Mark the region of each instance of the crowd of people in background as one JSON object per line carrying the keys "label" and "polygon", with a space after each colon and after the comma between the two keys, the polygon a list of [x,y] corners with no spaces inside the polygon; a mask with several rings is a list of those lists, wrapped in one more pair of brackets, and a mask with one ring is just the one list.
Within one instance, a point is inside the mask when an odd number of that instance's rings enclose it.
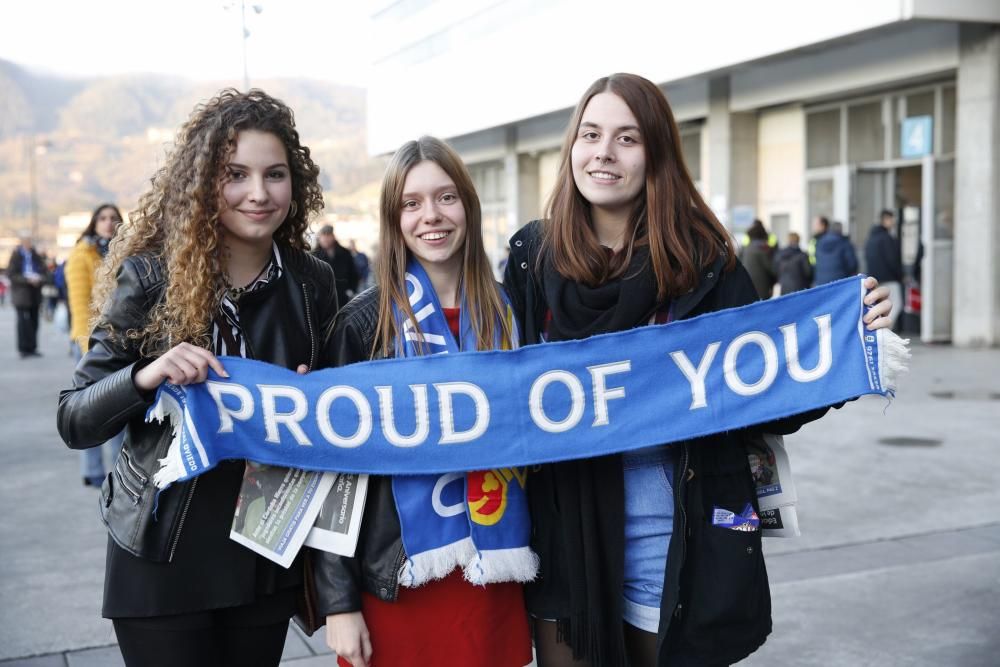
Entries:
{"label": "crowd of people in background", "polygon": [[[779,246],[776,237],[767,230],[761,220],[755,219],[745,234],[739,258],[750,275],[759,297],[765,299],[828,283],[857,274],[861,268],[856,249],[844,232],[842,223],[820,216],[813,221],[813,235],[805,251],[801,246],[801,236],[796,232],[788,232],[785,246]],[[890,290],[893,307],[890,319],[895,327],[903,302],[904,269],[899,238],[895,234],[896,214],[887,209],[882,211],[869,234],[864,249],[864,272],[874,277]],[[913,265],[913,275],[919,275],[920,254]]]}

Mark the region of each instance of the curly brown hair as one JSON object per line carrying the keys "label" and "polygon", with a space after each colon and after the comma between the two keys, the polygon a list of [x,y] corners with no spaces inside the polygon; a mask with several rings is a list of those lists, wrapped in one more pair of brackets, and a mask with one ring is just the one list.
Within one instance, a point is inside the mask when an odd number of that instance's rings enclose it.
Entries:
{"label": "curly brown hair", "polygon": [[187,122],[182,126],[162,168],[152,177],[150,189],[140,197],[138,208],[130,214],[128,223],[121,226],[111,245],[95,290],[95,312],[102,313],[113,295],[117,275],[125,259],[134,255],[147,255],[162,266],[166,282],[163,296],[150,312],[144,328],[125,332],[126,337],[139,341],[142,354],[155,355],[182,341],[208,348],[213,315],[219,307],[225,288],[226,258],[220,238],[220,218],[224,205],[222,189],[229,177],[226,168],[241,131],[254,130],[274,134],[285,147],[291,174],[292,204],[288,216],[273,236],[278,244],[306,250],[305,234],[310,216],[323,210],[322,189],[318,181],[319,169],[310,156],[310,150],[301,143],[290,107],[257,88],[245,93],[229,88],[195,109]]}

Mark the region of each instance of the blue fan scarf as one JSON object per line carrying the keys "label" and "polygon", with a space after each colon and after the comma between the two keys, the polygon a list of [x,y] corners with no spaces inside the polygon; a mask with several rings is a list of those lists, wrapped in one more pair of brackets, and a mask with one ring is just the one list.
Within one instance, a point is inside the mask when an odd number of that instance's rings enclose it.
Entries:
{"label": "blue fan scarf", "polygon": [[[530,527],[525,490],[525,468],[504,468],[470,473],[447,473],[443,475],[396,475],[392,477],[392,487],[400,520],[404,549],[407,555],[399,580],[404,586],[414,586],[446,576],[457,567],[462,567],[466,580],[478,584],[505,581],[531,581],[537,572],[537,556],[529,549]],[[457,353],[477,349],[477,336],[471,325],[466,299],[460,302],[459,343],[453,335],[432,284],[419,262],[411,257],[406,274],[409,302],[418,326],[394,306],[397,335],[397,357],[417,357],[427,354]],[[406,438],[420,441],[422,429],[428,428],[427,422],[419,422]],[[513,314],[503,294],[507,319],[513,328]],[[498,332],[492,348],[503,348]],[[394,420],[386,419],[386,427],[395,428]]]}
{"label": "blue fan scarf", "polygon": [[198,475],[224,459],[247,459],[269,464],[318,470],[395,475],[514,469],[519,466],[620,452],[750,426],[868,394],[893,395],[895,380],[909,354],[904,340],[884,328],[872,333],[863,326],[862,277],[855,277],[763,302],[667,324],[508,351],[464,352],[373,361],[301,375],[272,365],[236,358],[222,358],[230,379],[212,375],[205,383],[180,387],[163,384],[146,420],[171,416],[175,437],[154,481],[160,487]]}

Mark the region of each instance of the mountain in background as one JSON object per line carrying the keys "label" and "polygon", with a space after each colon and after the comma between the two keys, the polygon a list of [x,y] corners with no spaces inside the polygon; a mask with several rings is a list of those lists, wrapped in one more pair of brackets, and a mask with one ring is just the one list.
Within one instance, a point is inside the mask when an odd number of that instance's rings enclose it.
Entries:
{"label": "mountain in background", "polygon": [[[54,238],[57,218],[67,212],[89,210],[104,200],[117,203],[123,210],[131,210],[164,157],[177,128],[187,119],[195,105],[212,97],[225,85],[208,82],[195,82],[163,75],[129,75],[76,80],[35,72],[0,59],[0,236],[7,236],[30,225],[30,151],[35,151],[40,234],[43,239]],[[305,79],[256,80],[252,84],[283,100],[294,110],[299,134],[321,170],[321,182],[330,200],[336,201],[338,210],[351,209],[351,197],[380,179],[384,162],[366,155],[365,91],[361,88]]]}

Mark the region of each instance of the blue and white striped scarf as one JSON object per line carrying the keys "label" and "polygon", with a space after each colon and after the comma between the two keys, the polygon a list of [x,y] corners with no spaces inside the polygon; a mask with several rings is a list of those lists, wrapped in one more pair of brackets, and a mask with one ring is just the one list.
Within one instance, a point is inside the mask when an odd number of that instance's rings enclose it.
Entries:
{"label": "blue and white striped scarf", "polygon": [[[491,470],[464,473],[454,472],[441,475],[393,475],[392,485],[402,530],[402,537],[407,559],[398,578],[403,586],[415,586],[446,576],[457,567],[462,567],[466,580],[479,584],[506,581],[531,581],[537,572],[537,556],[529,549],[530,527],[525,491],[526,473],[524,468],[507,467]],[[394,307],[397,335],[397,357],[458,353],[463,350],[476,350],[477,336],[470,323],[469,308],[464,295],[460,304],[459,341],[453,336],[431,281],[418,261],[410,257],[406,274],[409,302],[418,325]],[[430,424],[415,419],[409,436],[397,435],[401,442],[418,442]],[[516,345],[517,334],[509,303],[501,291]],[[411,388],[414,402],[427,402],[426,391]],[[493,349],[503,349],[498,331]],[[386,423],[396,431],[396,420],[388,419]]]}

